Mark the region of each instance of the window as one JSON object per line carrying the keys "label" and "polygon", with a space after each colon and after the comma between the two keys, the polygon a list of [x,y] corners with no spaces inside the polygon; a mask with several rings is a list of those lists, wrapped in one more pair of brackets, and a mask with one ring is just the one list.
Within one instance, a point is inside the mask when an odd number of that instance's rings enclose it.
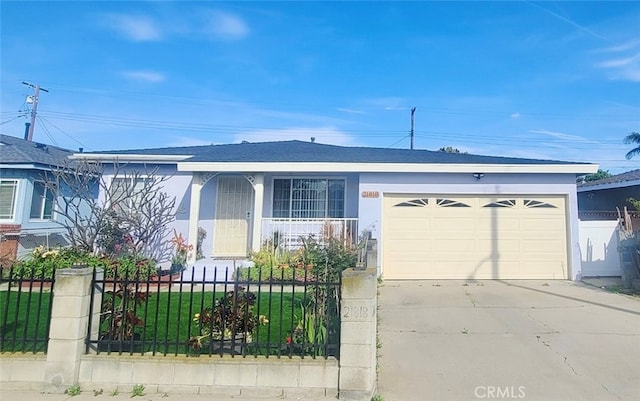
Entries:
{"label": "window", "polygon": [[41,219],[43,220],[52,219],[55,199],[54,192],[43,183],[44,182],[34,181],[33,194],[31,204],[30,219]]}
{"label": "window", "polygon": [[280,218],[343,218],[345,205],[345,181],[341,179],[275,179],[273,193],[273,217]]}
{"label": "window", "polygon": [[17,189],[17,180],[0,180],[0,219],[13,220],[15,211],[15,200]]}
{"label": "window", "polygon": [[115,211],[125,211],[133,209],[137,203],[138,205],[142,197],[148,191],[144,191],[151,181],[151,178],[137,178],[128,177],[124,178],[113,178],[109,192],[110,194],[110,201]]}
{"label": "window", "polygon": [[428,198],[421,198],[417,199],[411,200],[404,202],[399,203],[393,206],[397,207],[424,207],[428,205]]}

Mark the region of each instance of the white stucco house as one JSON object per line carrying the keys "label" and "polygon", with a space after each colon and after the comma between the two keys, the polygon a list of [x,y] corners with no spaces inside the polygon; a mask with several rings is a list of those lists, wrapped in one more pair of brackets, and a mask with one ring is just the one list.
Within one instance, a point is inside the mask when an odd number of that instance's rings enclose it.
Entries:
{"label": "white stucco house", "polygon": [[75,154],[73,158],[86,158],[109,163],[116,159],[130,168],[144,165],[160,166],[159,173],[173,175],[165,189],[177,197],[178,211],[175,227],[193,244],[200,226],[208,233],[203,249],[209,265],[217,260],[243,260],[277,229],[293,242],[301,235],[329,230],[353,237],[366,230],[379,241],[378,271],[387,279],[578,279],[581,275],[578,232],[576,176],[597,171],[596,164],[457,154],[431,151],[337,146],[298,141],[272,142],[113,151]]}

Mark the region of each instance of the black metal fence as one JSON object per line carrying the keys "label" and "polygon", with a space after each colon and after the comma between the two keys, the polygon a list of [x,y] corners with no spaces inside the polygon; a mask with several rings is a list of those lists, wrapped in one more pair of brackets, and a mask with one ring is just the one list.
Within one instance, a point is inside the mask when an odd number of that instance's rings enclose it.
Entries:
{"label": "black metal fence", "polygon": [[115,278],[100,278],[94,275],[92,300],[101,299],[101,304],[91,303],[92,316],[100,315],[100,323],[90,321],[87,339],[87,352],[124,354],[210,356],[215,355],[285,357],[338,357],[340,337],[340,276],[333,280],[321,268],[310,269],[290,267],[265,271],[252,267],[232,269],[189,270],[177,275]]}
{"label": "black metal fence", "polygon": [[25,277],[23,273],[18,274],[13,270],[3,271],[3,278],[0,284],[0,352],[5,353],[28,353],[47,352],[53,295],[54,280],[45,278],[44,274],[38,278]]}

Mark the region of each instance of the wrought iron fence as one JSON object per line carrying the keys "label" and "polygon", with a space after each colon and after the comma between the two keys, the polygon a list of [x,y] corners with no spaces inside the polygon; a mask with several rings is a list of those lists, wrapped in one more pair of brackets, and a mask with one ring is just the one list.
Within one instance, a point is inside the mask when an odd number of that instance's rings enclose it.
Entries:
{"label": "wrought iron fence", "polygon": [[0,286],[0,352],[8,352],[13,353],[18,352],[25,353],[30,352],[35,353],[47,351],[53,294],[54,279],[45,278],[44,274],[39,277],[25,276],[24,272],[18,274],[12,269],[1,269],[3,277]]}
{"label": "wrought iron fence", "polygon": [[87,339],[87,352],[114,354],[174,355],[185,354],[189,356],[214,355],[285,357],[337,357],[339,352],[340,304],[340,281],[330,281],[321,269],[311,270],[292,267],[280,270],[263,271],[255,267],[214,269],[213,274],[207,274],[206,269],[199,280],[195,278],[195,270],[184,271],[178,275],[112,278],[99,278],[94,271],[93,300],[101,299],[100,305],[96,300],[91,306],[92,311],[100,312],[99,330],[91,329],[97,325],[90,321]]}

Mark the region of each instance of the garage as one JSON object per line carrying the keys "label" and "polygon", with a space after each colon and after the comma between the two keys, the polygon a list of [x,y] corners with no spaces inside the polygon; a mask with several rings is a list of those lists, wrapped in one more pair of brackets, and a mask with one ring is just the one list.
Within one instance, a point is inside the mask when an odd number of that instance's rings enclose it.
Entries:
{"label": "garage", "polygon": [[567,279],[569,274],[567,247],[567,215],[564,195],[499,195],[393,194],[383,194],[382,246],[382,266],[384,279]]}

